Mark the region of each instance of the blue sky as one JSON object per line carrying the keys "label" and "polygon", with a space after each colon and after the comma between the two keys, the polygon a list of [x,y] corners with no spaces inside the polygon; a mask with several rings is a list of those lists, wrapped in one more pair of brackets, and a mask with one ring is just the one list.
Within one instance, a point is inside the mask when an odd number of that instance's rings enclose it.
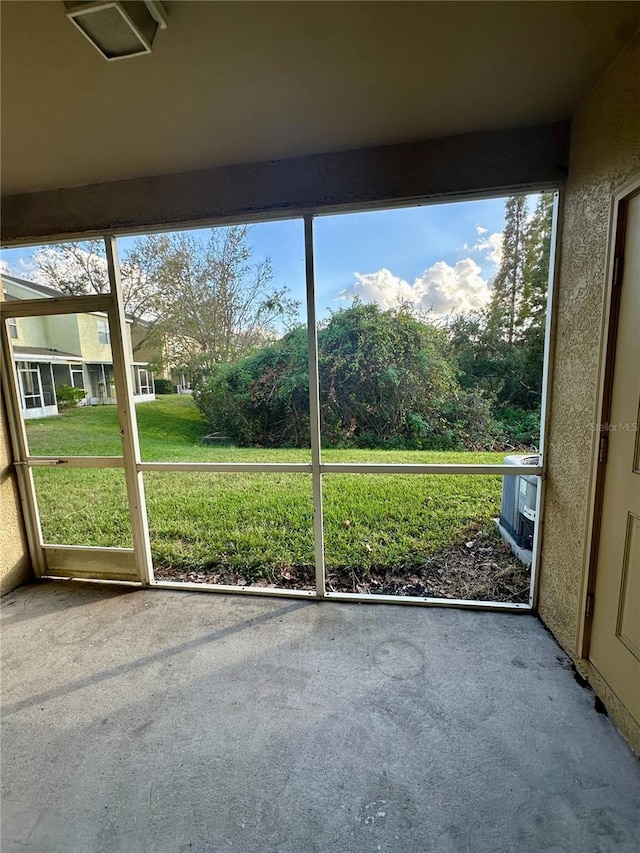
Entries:
{"label": "blue sky", "polygon": [[[316,217],[315,228],[317,310],[320,319],[332,310],[348,305],[356,293],[365,301],[378,301],[384,308],[396,304],[398,299],[408,300],[437,316],[454,311],[473,310],[485,303],[490,292],[490,281],[496,271],[504,222],[504,199],[498,198],[379,211]],[[288,286],[293,297],[304,302],[304,254],[303,225],[301,219],[254,224],[249,232],[256,262],[269,254],[272,261],[275,286]],[[1,257],[12,274],[26,278],[31,277],[33,248],[2,251]],[[123,254],[132,238],[122,238],[120,250]]]}

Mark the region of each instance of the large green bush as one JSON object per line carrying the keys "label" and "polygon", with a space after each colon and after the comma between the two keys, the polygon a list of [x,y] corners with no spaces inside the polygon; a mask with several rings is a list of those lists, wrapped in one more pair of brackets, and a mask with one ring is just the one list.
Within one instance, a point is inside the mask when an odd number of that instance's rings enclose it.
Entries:
{"label": "large green bush", "polygon": [[175,387],[171,379],[161,378],[154,378],[154,383],[155,393],[158,395],[171,394],[175,393]]}
{"label": "large green bush", "polygon": [[240,445],[304,446],[309,444],[309,401],[306,330],[298,327],[282,339],[260,349],[252,355],[231,364],[221,364],[195,392],[194,398],[210,430],[224,434]]}
{"label": "large green bush", "polygon": [[76,407],[85,396],[85,390],[65,384],[56,387],[56,392],[57,406],[60,411],[75,407]]}
{"label": "large green bush", "polygon": [[540,407],[530,410],[514,406],[506,406],[496,412],[496,418],[500,426],[503,445],[519,449],[532,449],[538,447],[540,435]]}
{"label": "large green bush", "polygon": [[[492,447],[496,438],[488,401],[480,391],[464,391],[458,384],[456,366],[446,332],[422,321],[403,309],[383,311],[376,305],[356,303],[350,308],[337,312],[318,332],[321,417],[323,442],[332,446],[443,449]],[[281,339],[232,364],[219,365],[196,392],[195,399],[210,430],[223,433],[239,445],[309,446],[309,397],[306,329],[297,328]]]}

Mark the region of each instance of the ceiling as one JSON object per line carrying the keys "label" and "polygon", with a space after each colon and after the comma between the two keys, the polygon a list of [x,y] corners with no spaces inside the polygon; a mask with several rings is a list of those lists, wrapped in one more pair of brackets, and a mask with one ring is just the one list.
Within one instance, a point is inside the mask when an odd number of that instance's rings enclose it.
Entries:
{"label": "ceiling", "polygon": [[581,99],[640,26],[640,2],[214,2],[167,2],[168,28],[159,33],[151,55],[107,63],[66,18],[62,1],[3,0],[0,6],[2,21],[2,191],[4,195],[83,185],[121,179],[446,136],[468,132],[533,125],[570,118]]}

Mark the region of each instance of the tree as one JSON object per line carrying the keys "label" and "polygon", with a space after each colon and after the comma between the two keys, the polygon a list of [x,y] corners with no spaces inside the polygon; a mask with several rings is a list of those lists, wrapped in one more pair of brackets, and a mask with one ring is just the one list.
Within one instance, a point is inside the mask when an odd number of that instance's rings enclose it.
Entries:
{"label": "tree", "polygon": [[539,417],[543,360],[553,201],[552,194],[541,194],[532,217],[528,218],[523,196],[507,199],[503,258],[494,283],[492,298],[487,310],[481,314],[454,317],[447,325],[447,331],[460,371],[460,383],[464,389],[480,388],[492,402],[493,411],[503,424],[506,441],[518,445],[536,443],[539,432]]}
{"label": "tree", "polygon": [[[273,274],[269,258],[253,264],[247,225],[212,229],[206,241],[187,233],[140,236],[121,257],[120,268],[125,309],[139,333],[136,337],[136,349],[155,348],[169,365],[188,372],[210,370],[213,365],[242,357],[289,325],[299,305],[290,299],[286,287],[272,287]],[[39,280],[65,293],[76,295],[108,292],[109,286],[106,260],[100,240],[39,248],[34,255]]]}
{"label": "tree", "polygon": [[405,306],[382,312],[377,304],[363,304],[356,300],[350,308],[335,313],[318,335],[320,386],[322,390],[323,428],[337,442],[354,438],[357,444],[378,446],[393,439],[434,436],[442,431],[441,409],[444,401],[457,389],[457,381],[449,357],[445,335],[433,325],[421,322]]}
{"label": "tree", "polygon": [[488,327],[493,337],[506,340],[510,344],[514,342],[516,331],[516,323],[522,292],[525,254],[527,199],[524,195],[509,197],[506,203],[502,258],[498,272],[493,283],[493,289],[488,316]]}
{"label": "tree", "polygon": [[517,318],[516,325],[521,335],[528,336],[529,332],[544,332],[548,286],[549,266],[551,247],[551,235],[553,208],[553,195],[548,193],[540,195],[531,220],[527,225],[525,237],[522,293]]}
{"label": "tree", "polygon": [[[106,257],[102,240],[96,239],[82,242],[72,242],[37,248],[33,258],[37,272],[37,280],[64,293],[72,295],[84,295],[108,293],[110,289]],[[155,306],[155,295],[152,273],[155,256],[153,249],[155,237],[149,236],[138,240],[134,248],[121,263],[121,276],[125,311],[134,322],[142,321],[145,316],[151,316]]]}
{"label": "tree", "polygon": [[288,332],[285,336],[262,347],[250,355],[233,363],[219,364],[195,392],[195,401],[211,431],[222,433],[240,445],[289,446],[308,447],[310,438],[307,328],[300,326]]}
{"label": "tree", "polygon": [[182,367],[207,373],[217,364],[232,362],[244,356],[290,326],[300,304],[289,298],[287,288],[272,286],[273,273],[269,257],[257,263],[252,263],[252,250],[248,243],[248,226],[231,226],[211,230],[208,241],[204,243],[186,232],[161,237],[155,250],[156,273],[154,277],[158,307],[154,333],[169,341],[173,351],[172,356]]}

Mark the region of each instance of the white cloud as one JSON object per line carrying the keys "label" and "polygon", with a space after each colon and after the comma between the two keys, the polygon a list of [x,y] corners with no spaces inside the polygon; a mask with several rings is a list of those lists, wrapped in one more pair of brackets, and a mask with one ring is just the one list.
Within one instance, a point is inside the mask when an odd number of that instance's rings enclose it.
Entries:
{"label": "white cloud", "polygon": [[387,269],[365,274],[355,273],[355,283],[340,293],[338,298],[346,300],[357,296],[364,302],[377,302],[383,310],[394,307],[403,302],[408,302],[425,311],[430,311],[435,318],[452,313],[465,313],[480,309],[488,302],[490,295],[488,283],[481,275],[481,270],[477,263],[470,258],[465,258],[452,266],[441,260],[422,273],[412,284],[396,276]]}
{"label": "white cloud", "polygon": [[480,225],[477,225],[475,229],[479,236],[480,235],[487,233],[488,229]]}
{"label": "white cloud", "polygon": [[349,300],[356,296],[365,302],[377,302],[383,310],[394,307],[403,302],[416,302],[415,294],[411,285],[404,280],[394,275],[388,269],[384,268],[376,272],[364,274],[354,273],[355,281],[353,285],[339,293],[338,299]]}
{"label": "white cloud", "polygon": [[36,276],[36,267],[31,257],[27,256],[28,257],[19,257],[16,262],[10,263],[5,261],[5,266],[4,270],[6,273],[15,277],[29,281],[37,281]]}
{"label": "white cloud", "polygon": [[442,315],[454,312],[467,312],[476,310],[482,307],[488,302],[490,295],[488,283],[481,275],[481,269],[471,258],[459,260],[453,267],[443,261],[439,261],[427,270],[416,281],[415,285],[420,296],[420,307],[432,310],[434,314]]}
{"label": "white cloud", "polygon": [[0,259],[0,271],[8,275],[27,280],[34,281],[35,266],[30,257],[25,258],[19,257],[16,262],[11,263],[5,259]]}
{"label": "white cloud", "polygon": [[[474,245],[473,249],[478,252],[486,253],[487,259],[499,266],[502,260],[503,242],[503,232],[495,232],[486,237],[482,238]],[[487,229],[481,231],[477,229],[479,234],[485,233]]]}
{"label": "white cloud", "polygon": [[[98,287],[108,291],[108,267],[106,257],[87,251],[83,248],[74,244],[64,244],[60,246],[46,246],[40,247],[34,252],[31,278],[34,282],[55,287],[54,281],[75,281],[83,283],[88,293],[96,292]],[[91,285],[91,281],[95,282],[97,287]]]}

